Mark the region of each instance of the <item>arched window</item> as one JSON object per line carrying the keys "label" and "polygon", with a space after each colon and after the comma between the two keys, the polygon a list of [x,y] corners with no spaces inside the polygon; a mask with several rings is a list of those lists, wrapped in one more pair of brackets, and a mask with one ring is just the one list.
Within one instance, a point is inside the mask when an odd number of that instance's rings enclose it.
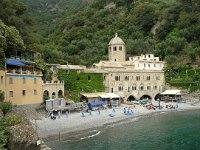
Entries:
{"label": "arched window", "polygon": [[133,84],[132,89],[132,90],[136,90],[137,89],[135,84],[134,86]]}
{"label": "arched window", "polygon": [[147,85],[147,90],[151,90],[151,85],[149,85],[151,84]]}
{"label": "arched window", "polygon": [[140,86],[140,90],[144,90],[144,85],[142,83]]}
{"label": "arched window", "polygon": [[63,96],[63,92],[64,91],[60,90],[58,92],[58,98],[62,98]]}
{"label": "arched window", "polygon": [[45,90],[43,94],[43,98],[44,100],[48,100],[50,98],[49,95],[49,91]]}
{"label": "arched window", "polygon": [[118,91],[123,91],[123,86],[121,85],[118,86]]}
{"label": "arched window", "polygon": [[52,94],[52,99],[56,98],[56,95],[54,91]]}

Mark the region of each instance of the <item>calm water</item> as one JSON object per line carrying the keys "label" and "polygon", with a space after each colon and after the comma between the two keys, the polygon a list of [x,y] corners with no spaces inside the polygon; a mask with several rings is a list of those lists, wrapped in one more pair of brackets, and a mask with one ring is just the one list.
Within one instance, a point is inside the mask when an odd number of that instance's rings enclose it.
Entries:
{"label": "calm water", "polygon": [[[159,115],[154,115],[149,117],[141,118],[135,121],[118,125],[113,126],[105,129],[100,129],[94,133],[89,133],[89,135],[80,137],[73,139],[72,137],[71,141],[65,141],[59,142],[59,141],[47,143],[53,150],[200,150],[200,110],[194,111],[182,111],[175,113],[163,113]],[[99,134],[95,136],[91,136],[95,134]]]}

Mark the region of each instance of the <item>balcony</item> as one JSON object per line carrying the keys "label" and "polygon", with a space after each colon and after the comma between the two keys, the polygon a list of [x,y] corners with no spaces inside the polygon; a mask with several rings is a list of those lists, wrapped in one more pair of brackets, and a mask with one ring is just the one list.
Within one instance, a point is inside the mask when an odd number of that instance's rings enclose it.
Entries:
{"label": "balcony", "polygon": [[40,71],[36,71],[24,70],[26,71],[22,70],[8,69],[6,70],[6,74],[10,74],[14,75],[12,74],[17,75],[33,75],[42,76],[42,72]]}
{"label": "balcony", "polygon": [[44,82],[43,80],[43,85],[57,85],[55,84],[60,85],[58,84],[63,85],[64,85],[64,81],[59,81],[61,80],[55,81],[51,80],[53,81],[48,81]]}

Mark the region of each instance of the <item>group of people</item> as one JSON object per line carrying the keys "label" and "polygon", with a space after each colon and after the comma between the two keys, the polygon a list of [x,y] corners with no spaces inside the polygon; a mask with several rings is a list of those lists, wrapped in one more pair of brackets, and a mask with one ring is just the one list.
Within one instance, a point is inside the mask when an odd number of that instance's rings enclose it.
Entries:
{"label": "group of people", "polygon": [[130,108],[132,107],[125,107],[124,110],[124,114],[127,115],[133,115],[134,113],[132,109]]}
{"label": "group of people", "polygon": [[173,105],[169,104],[171,105],[166,105],[165,109],[166,108],[169,109],[177,109],[178,108],[178,104],[174,105]]}

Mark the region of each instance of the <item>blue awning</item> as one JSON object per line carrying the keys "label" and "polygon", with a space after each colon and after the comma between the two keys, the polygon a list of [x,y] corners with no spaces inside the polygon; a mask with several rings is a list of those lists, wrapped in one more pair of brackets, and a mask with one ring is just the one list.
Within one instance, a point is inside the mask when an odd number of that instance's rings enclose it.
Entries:
{"label": "blue awning", "polygon": [[22,66],[26,66],[27,65],[23,63],[19,60],[12,59],[8,59],[6,62],[7,65]]}
{"label": "blue awning", "polygon": [[93,106],[97,106],[105,104],[101,101],[99,102],[89,102],[88,105]]}

